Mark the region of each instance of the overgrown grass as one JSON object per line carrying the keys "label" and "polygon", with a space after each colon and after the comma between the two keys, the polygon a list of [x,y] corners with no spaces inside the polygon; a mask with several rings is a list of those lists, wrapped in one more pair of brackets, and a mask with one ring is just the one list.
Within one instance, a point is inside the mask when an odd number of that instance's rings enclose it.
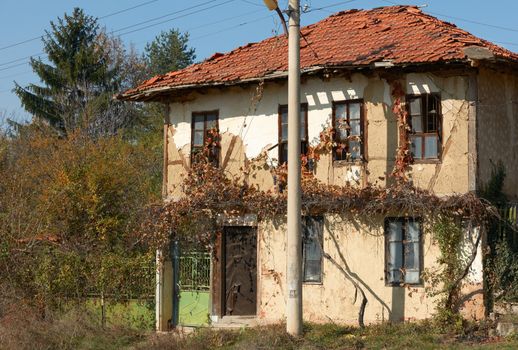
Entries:
{"label": "overgrown grass", "polygon": [[122,349],[145,339],[146,333],[121,325],[113,325],[103,329],[99,324],[98,317],[86,308],[76,308],[63,313],[47,313],[44,318],[33,308],[17,306],[4,311],[0,320],[0,349],[28,349],[32,350],[47,349]]}
{"label": "overgrown grass", "polygon": [[190,334],[174,332],[163,334],[156,334],[148,330],[139,330],[126,324],[123,317],[120,323],[112,322],[105,328],[100,327],[97,315],[86,308],[75,308],[60,314],[52,314],[43,318],[29,307],[18,307],[0,310],[0,349],[86,349],[177,350],[181,349],[198,350],[220,349],[225,350],[255,350],[284,349],[288,350],[303,349],[310,350],[331,349],[475,349],[518,349],[518,337],[514,336],[506,339],[487,336],[491,325],[484,323],[467,324],[462,332],[441,333],[443,328],[437,327],[432,320],[412,323],[372,325],[362,329],[356,327],[331,324],[304,324],[304,337],[294,338],[285,333],[285,325],[279,324],[254,328],[234,330],[222,330],[203,328],[197,330]]}
{"label": "overgrown grass", "polygon": [[322,349],[448,349],[518,349],[518,338],[501,339],[488,337],[486,328],[479,325],[473,325],[460,334],[440,334],[432,322],[424,322],[397,324],[385,324],[370,326],[364,329],[330,324],[322,325],[306,324],[304,328],[304,336],[298,339],[292,338],[284,332],[284,325],[280,324],[236,331],[201,329],[190,335],[171,334],[161,335],[154,335],[136,346],[136,349],[164,349],[168,350],[187,349],[198,350],[221,349],[251,350],[282,349],[290,350],[301,349],[313,350]]}

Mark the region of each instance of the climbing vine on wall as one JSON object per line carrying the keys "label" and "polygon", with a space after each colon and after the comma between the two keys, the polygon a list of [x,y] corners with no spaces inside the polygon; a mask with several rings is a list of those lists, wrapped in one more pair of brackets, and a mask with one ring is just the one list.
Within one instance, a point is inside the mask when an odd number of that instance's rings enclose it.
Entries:
{"label": "climbing vine on wall", "polygon": [[399,143],[396,152],[396,157],[394,169],[392,175],[397,179],[401,181],[408,181],[407,173],[408,167],[413,161],[412,155],[410,149],[410,143],[409,134],[411,129],[408,122],[408,113],[404,104],[405,92],[401,82],[396,81],[392,83],[392,95],[394,100],[392,110],[397,119],[399,136]]}
{"label": "climbing vine on wall", "polygon": [[[441,254],[438,262],[442,269],[429,278],[443,287],[434,293],[443,295],[438,306],[443,311],[457,313],[461,281],[466,275],[474,259],[480,240],[479,234],[472,251],[470,260],[465,266],[458,259],[459,246],[463,236],[463,231],[458,224],[464,222],[472,226],[484,226],[489,218],[499,216],[491,204],[472,193],[461,194],[439,197],[430,191],[414,187],[407,175],[409,167],[413,161],[410,149],[408,115],[404,102],[404,89],[400,82],[396,81],[391,84],[393,100],[392,110],[398,122],[399,139],[392,176],[397,179],[385,187],[370,183],[361,188],[348,185],[339,186],[322,183],[312,173],[322,154],[330,154],[335,146],[333,128],[326,128],[320,134],[318,144],[310,146],[307,154],[302,156],[302,215],[318,215],[327,214],[352,215],[363,221],[376,216],[399,215],[421,216],[432,229],[431,233],[438,244]],[[289,188],[286,165],[272,166],[267,164],[264,153],[259,158],[245,162],[241,176],[232,176],[223,169],[214,166],[210,159],[199,159],[191,165],[181,185],[182,197],[152,209],[140,232],[144,240],[157,248],[166,247],[171,239],[177,239],[190,244],[210,245],[218,230],[218,216],[223,215],[230,217],[246,214],[256,214],[259,221],[273,219],[286,214],[286,198]],[[275,190],[264,190],[247,182],[248,176],[261,160],[269,168],[277,185]],[[363,310],[367,301],[364,295]],[[209,143],[206,148],[214,148]],[[219,138],[215,135],[211,140]],[[361,286],[357,286],[362,294]]]}

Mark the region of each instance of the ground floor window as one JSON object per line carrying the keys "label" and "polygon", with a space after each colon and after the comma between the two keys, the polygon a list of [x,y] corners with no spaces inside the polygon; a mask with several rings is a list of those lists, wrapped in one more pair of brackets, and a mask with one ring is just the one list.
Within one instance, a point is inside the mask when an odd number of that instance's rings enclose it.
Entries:
{"label": "ground floor window", "polygon": [[303,282],[317,283],[322,282],[322,252],[323,248],[322,244],[323,240],[323,224],[324,222],[323,217],[308,216],[303,218],[302,222],[303,244]]}
{"label": "ground floor window", "polygon": [[397,285],[406,284],[415,285],[421,283],[422,258],[422,246],[421,221],[417,218],[406,218],[387,218],[385,222],[385,232],[386,252],[385,267],[386,283],[389,285]]}

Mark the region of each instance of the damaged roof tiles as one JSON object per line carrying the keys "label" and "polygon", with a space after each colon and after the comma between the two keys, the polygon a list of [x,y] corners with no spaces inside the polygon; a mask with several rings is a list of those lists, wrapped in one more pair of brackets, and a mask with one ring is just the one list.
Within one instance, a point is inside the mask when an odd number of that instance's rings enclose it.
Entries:
{"label": "damaged roof tiles", "polygon": [[[479,38],[451,24],[424,13],[415,6],[393,6],[366,10],[350,10],[337,13],[321,21],[301,29],[301,68],[302,72],[324,67],[366,66],[378,61],[390,61],[395,65],[406,65],[430,63],[467,61],[465,49],[473,46],[482,48],[496,58],[518,62],[518,54]],[[269,38],[260,42],[244,45],[226,54],[216,53],[206,60],[178,71],[153,77],[140,85],[121,94],[118,98],[132,100],[146,99],[145,96],[157,91],[166,91],[190,87],[238,84],[243,81],[266,78],[287,72],[287,38],[282,35]]]}

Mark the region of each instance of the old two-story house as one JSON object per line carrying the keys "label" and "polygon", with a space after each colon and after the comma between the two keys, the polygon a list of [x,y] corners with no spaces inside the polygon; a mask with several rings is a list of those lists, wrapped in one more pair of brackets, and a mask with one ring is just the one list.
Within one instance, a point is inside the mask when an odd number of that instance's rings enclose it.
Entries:
{"label": "old two-story house", "polygon": [[[339,12],[319,22],[301,29],[302,121],[301,139],[302,151],[319,142],[322,131],[333,130],[333,149],[321,156],[313,170],[314,176],[324,184],[364,188],[371,185],[385,186],[391,179],[401,138],[394,104],[401,102],[408,113],[409,139],[412,161],[408,168],[408,176],[413,185],[441,197],[474,192],[491,178],[492,163],[503,161],[509,174],[518,172],[518,55],[427,14],[413,6],[395,6],[372,9]],[[279,191],[278,181],[271,171],[287,160],[287,37],[280,35],[240,47],[228,53],[217,53],[208,59],[184,69],[155,77],[120,95],[120,99],[131,101],[157,101],[167,104],[168,112],[165,118],[165,184],[167,200],[173,201],[182,196],[179,186],[197,152],[204,146],[210,130],[217,129],[222,140],[214,163],[232,176],[240,176],[246,164],[262,158],[264,163],[249,180],[263,191]],[[313,217],[305,216],[303,252],[303,297],[304,319],[308,321],[348,323],[356,322],[360,305],[357,289],[324,254],[346,263],[349,273],[365,292],[368,302],[364,316],[366,322],[397,321],[431,317],[437,301],[428,293],[422,273],[437,264],[438,248],[419,218],[407,212],[398,216],[372,215],[368,227],[346,215],[326,214]],[[235,315],[249,316],[257,323],[279,322],[285,318],[286,282],[286,222],[257,221],[254,214],[232,220],[222,219],[222,239],[212,253],[214,257],[208,312],[215,324]],[[466,299],[463,309],[466,315],[477,318],[484,317],[482,255],[479,250],[465,284]],[[171,262],[165,261],[159,270],[157,289],[157,327],[164,330],[172,316]],[[515,176],[507,176],[504,189],[508,196],[518,198],[518,184]]]}

